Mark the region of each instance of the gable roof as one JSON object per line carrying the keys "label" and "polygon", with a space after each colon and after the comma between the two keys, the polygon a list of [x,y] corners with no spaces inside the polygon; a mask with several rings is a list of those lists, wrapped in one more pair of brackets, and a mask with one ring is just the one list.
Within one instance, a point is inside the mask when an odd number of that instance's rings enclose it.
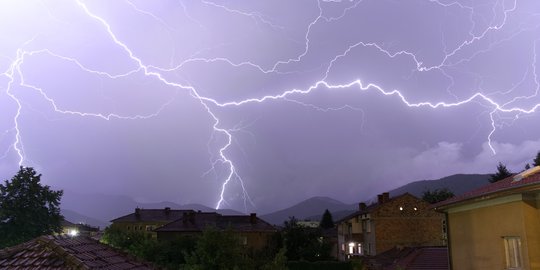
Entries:
{"label": "gable roof", "polygon": [[154,269],[150,264],[136,260],[112,248],[87,237],[73,237],[60,236],[43,236],[13,247],[7,248],[0,250],[0,269],[114,269],[118,270],[137,269]]}
{"label": "gable roof", "polygon": [[220,230],[224,230],[231,229],[232,231],[249,232],[272,232],[276,231],[275,227],[263,220],[259,218],[254,214],[248,215],[223,215],[213,212],[194,212],[190,213],[187,213],[181,218],[175,221],[165,225],[155,230],[157,232],[200,232],[209,227],[210,227]]}
{"label": "gable roof", "polygon": [[111,220],[110,222],[159,222],[166,223],[171,222],[178,219],[182,217],[184,213],[195,212],[194,210],[177,210],[168,208],[160,209],[144,209],[136,208],[134,212],[130,214]]}
{"label": "gable roof", "polygon": [[534,190],[540,190],[540,166],[537,166],[515,175],[506,178],[497,182],[483,186],[458,196],[453,197],[447,200],[437,203],[432,207],[439,209],[443,209],[473,201],[483,200],[492,198]]}

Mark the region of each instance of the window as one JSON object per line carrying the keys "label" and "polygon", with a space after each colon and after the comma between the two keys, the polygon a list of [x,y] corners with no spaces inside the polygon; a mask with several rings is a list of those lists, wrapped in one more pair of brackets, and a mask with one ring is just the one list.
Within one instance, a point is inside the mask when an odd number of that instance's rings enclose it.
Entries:
{"label": "window", "polygon": [[154,228],[154,226],[150,225],[146,225],[146,231],[152,231]]}
{"label": "window", "polygon": [[247,246],[248,241],[247,236],[241,236],[239,237],[240,243],[240,244],[245,246],[246,244]]}
{"label": "window", "polygon": [[349,243],[348,248],[349,246],[349,252],[347,253],[351,254],[354,254],[354,246],[355,246],[354,242],[350,242],[352,243]]}
{"label": "window", "polygon": [[504,243],[506,263],[506,268],[504,269],[522,269],[522,258],[521,245],[521,241],[520,237],[510,236],[506,237],[503,237]]}

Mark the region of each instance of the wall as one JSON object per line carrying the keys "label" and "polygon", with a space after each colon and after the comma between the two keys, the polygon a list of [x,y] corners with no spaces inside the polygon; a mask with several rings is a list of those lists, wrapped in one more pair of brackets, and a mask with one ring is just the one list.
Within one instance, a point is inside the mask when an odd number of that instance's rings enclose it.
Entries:
{"label": "wall", "polygon": [[[372,214],[372,232],[374,228],[374,235],[372,240],[375,246],[375,255],[393,248],[397,246],[443,246],[444,242],[442,226],[444,215],[433,210],[429,204],[411,195],[406,194],[384,203],[376,210]],[[371,240],[367,237],[366,240]]]}
{"label": "wall", "polygon": [[[503,236],[521,236],[524,269],[540,269],[538,265],[538,237],[540,233],[540,226],[538,218],[538,211],[535,207],[521,200],[521,195],[513,195],[513,197],[501,198],[480,204],[472,204],[465,207],[450,209],[448,214],[449,220],[450,244],[453,269],[465,270],[500,269],[505,269],[505,256]],[[529,264],[529,254],[533,255],[533,265]],[[529,241],[527,234],[534,239]],[[536,248],[535,252],[529,248]]]}

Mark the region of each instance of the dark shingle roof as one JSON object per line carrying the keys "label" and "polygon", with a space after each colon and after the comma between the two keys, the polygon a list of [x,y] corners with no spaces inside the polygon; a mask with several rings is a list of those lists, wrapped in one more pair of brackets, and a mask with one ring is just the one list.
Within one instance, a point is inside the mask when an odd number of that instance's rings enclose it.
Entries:
{"label": "dark shingle roof", "polygon": [[0,250],[0,269],[114,269],[118,270],[137,269],[154,269],[150,264],[136,260],[97,241],[86,237],[77,237],[73,238],[66,236],[43,236],[16,246]]}
{"label": "dark shingle roof", "polygon": [[171,222],[180,218],[182,218],[183,214],[189,212],[195,212],[192,210],[179,210],[169,209],[136,209],[135,212],[118,218],[110,221],[113,222],[137,222],[141,221],[152,222]]}
{"label": "dark shingle roof", "polygon": [[449,199],[436,204],[432,207],[437,208],[443,208],[470,200],[477,199],[486,199],[509,194],[517,193],[524,189],[540,189],[540,167],[538,166],[519,174],[514,175],[494,183],[489,184],[458,196],[453,197]]}
{"label": "dark shingle roof", "polygon": [[223,215],[213,212],[193,212],[191,213],[187,213],[181,218],[175,221],[165,225],[155,230],[158,232],[199,232],[208,227],[212,227],[221,230],[230,229],[234,231],[250,232],[272,232],[277,230],[274,227],[265,221],[253,215]]}

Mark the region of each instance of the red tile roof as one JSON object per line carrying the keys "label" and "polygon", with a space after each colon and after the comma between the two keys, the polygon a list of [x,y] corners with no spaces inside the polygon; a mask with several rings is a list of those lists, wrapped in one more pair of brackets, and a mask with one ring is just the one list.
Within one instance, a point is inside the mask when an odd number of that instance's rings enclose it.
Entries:
{"label": "red tile roof", "polygon": [[418,249],[414,254],[411,254],[411,258],[404,268],[400,269],[411,270],[449,270],[449,264],[448,249],[445,247],[426,247]]}
{"label": "red tile roof", "polygon": [[151,264],[139,261],[127,255],[87,237],[77,237],[73,238],[65,236],[43,236],[16,246],[0,250],[0,269],[115,269],[120,270],[135,269],[139,270],[148,269],[154,269]]}
{"label": "red tile roof", "polygon": [[371,269],[396,270],[400,269],[407,270],[449,270],[449,264],[448,251],[447,247],[396,247],[372,257],[366,257],[366,265],[367,269]]}
{"label": "red tile roof", "polygon": [[538,172],[521,178],[520,175],[529,171],[526,171],[504,179],[497,182],[486,185],[474,190],[438,203],[433,206],[435,208],[444,208],[470,200],[477,199],[484,199],[496,197],[509,194],[520,193],[523,189],[532,190],[540,190],[540,173]]}

